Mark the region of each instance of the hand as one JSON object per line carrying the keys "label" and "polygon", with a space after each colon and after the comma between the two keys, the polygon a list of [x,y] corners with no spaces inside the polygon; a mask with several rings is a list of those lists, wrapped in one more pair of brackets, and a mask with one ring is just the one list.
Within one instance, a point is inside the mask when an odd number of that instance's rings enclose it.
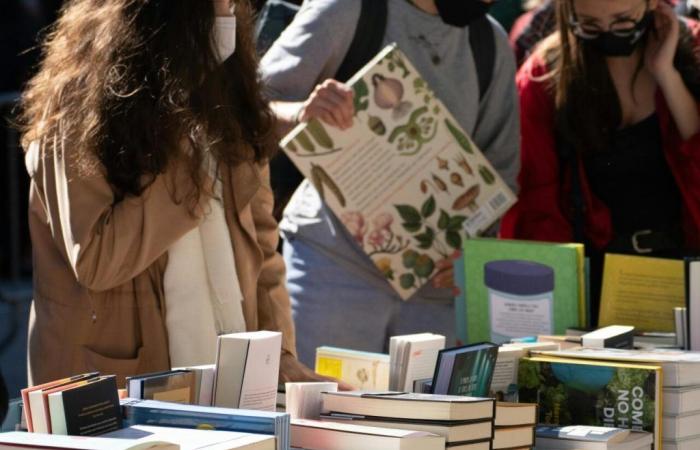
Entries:
{"label": "hand", "polygon": [[232,10],[233,12],[231,1],[229,0],[213,0],[215,15],[218,17],[233,16]]}
{"label": "hand", "polygon": [[645,65],[647,69],[660,84],[670,75],[674,73],[676,69],[673,64],[679,40],[680,28],[678,19],[672,7],[663,0],[658,3],[657,9],[653,11],[654,17],[654,30],[651,31],[649,36],[645,54]]}
{"label": "hand", "polygon": [[306,122],[311,119],[319,119],[328,124],[341,129],[346,129],[352,126],[354,113],[353,90],[346,85],[335,80],[329,79],[317,86],[309,97],[302,105],[298,118],[300,122]]}
{"label": "hand", "polygon": [[339,391],[349,391],[354,390],[353,386],[339,380],[329,377],[319,375],[303,364],[295,357],[286,351],[281,354],[279,381],[280,383],[291,382],[337,382]]}
{"label": "hand", "polygon": [[432,281],[434,287],[452,289],[455,296],[460,294],[460,290],[454,283],[454,260],[455,260],[461,257],[461,252],[457,251],[449,257],[436,263],[437,274],[435,276]]}

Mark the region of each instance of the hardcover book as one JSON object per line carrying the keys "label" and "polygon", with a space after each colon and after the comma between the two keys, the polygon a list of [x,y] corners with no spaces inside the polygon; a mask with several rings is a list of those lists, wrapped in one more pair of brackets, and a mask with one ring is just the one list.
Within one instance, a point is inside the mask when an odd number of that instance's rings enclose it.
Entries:
{"label": "hardcover book", "polygon": [[353,127],[343,131],[313,119],[295,129],[280,142],[285,152],[317,190],[325,202],[345,226],[347,230],[401,297],[406,300],[437,273],[436,263],[460,249],[466,236],[478,236],[499,219],[515,203],[515,196],[404,54],[393,44],[382,51],[348,82],[354,91],[355,113]]}
{"label": "hardcover book", "polygon": [[498,346],[490,343],[483,343],[442,350],[439,353],[432,384],[432,394],[461,395],[475,397],[485,397],[489,394],[491,382],[498,354]]}
{"label": "hardcover book", "polygon": [[606,254],[605,260],[599,320],[599,326],[622,324],[634,326],[638,331],[648,332],[652,331],[671,332],[675,331],[674,307],[684,307],[685,301],[684,262],[679,260],[622,255]]}
{"label": "hardcover book", "polygon": [[55,392],[49,391],[48,400],[50,413],[51,431],[54,434],[81,436],[96,436],[120,429],[122,425],[122,418],[120,404],[117,392],[116,377],[112,375],[95,378],[92,378],[73,384],[64,389],[59,388]]}
{"label": "hardcover book", "polygon": [[655,448],[660,449],[662,426],[662,370],[660,366],[544,357],[530,357],[522,359],[519,369],[519,395],[521,400],[539,404],[539,422],[544,425],[566,426],[573,425],[586,425],[621,428],[654,433]]}
{"label": "hardcover book", "polygon": [[586,316],[584,254],[582,244],[559,244],[491,239],[469,239],[464,244],[463,254],[466,286],[463,297],[466,303],[465,316],[457,319],[466,321],[468,343],[488,341],[499,344],[509,342],[514,338],[543,335],[564,334],[567,328],[586,325]]}

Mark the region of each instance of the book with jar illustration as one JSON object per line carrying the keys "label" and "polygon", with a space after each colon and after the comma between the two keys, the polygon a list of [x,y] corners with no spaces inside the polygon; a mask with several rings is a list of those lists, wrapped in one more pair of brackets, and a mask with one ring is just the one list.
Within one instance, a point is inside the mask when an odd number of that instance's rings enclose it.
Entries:
{"label": "book with jar illustration", "polygon": [[297,127],[281,141],[281,145],[290,158],[317,190],[322,198],[402,298],[407,299],[436,273],[436,263],[460,249],[465,238],[480,235],[498,220],[515,202],[515,196],[481,152],[402,52],[393,44],[383,50],[347,83],[354,89],[355,113],[352,128],[341,130],[314,119]]}
{"label": "book with jar illustration", "polygon": [[502,344],[514,338],[543,335],[563,335],[568,328],[587,326],[588,306],[585,287],[586,283],[584,248],[582,244],[564,244],[479,238],[466,240],[463,250],[465,289],[460,300],[465,306],[458,317],[467,333],[467,343],[486,341]]}

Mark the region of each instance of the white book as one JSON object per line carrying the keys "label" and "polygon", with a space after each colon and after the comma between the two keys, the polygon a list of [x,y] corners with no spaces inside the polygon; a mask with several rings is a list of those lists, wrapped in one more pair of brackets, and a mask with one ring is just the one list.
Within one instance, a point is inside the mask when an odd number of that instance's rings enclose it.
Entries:
{"label": "white book", "polygon": [[326,346],[316,348],[315,371],[319,374],[331,377],[343,381],[360,390],[385,390],[389,389],[390,358],[387,354],[359,351],[348,349]]}
{"label": "white book", "polygon": [[529,356],[530,352],[536,350],[543,351],[548,350],[552,351],[561,349],[559,343],[541,342],[534,343],[511,343],[503,344],[499,347],[497,361],[495,365],[490,389],[494,397],[500,393],[505,395],[508,391],[509,386],[517,384],[519,361],[522,357]]}
{"label": "white book", "polygon": [[286,399],[285,399],[286,411],[292,419],[318,419],[320,415],[322,407],[322,401],[321,394],[324,392],[337,392],[338,388],[338,384],[334,382],[297,382],[291,383],[289,382],[285,384]]}
{"label": "white book", "polygon": [[432,378],[434,373],[439,351],[445,347],[445,336],[429,333],[422,333],[413,335],[395,336],[390,339],[390,357],[391,361],[389,390],[403,391],[412,392],[416,380]]}
{"label": "white book", "polygon": [[700,432],[700,414],[694,413],[675,416],[665,415],[663,417],[663,439],[672,440],[679,440],[697,436]]}
{"label": "white book", "polygon": [[259,331],[258,332],[240,333],[219,336],[217,346],[217,366],[213,402],[214,406],[269,411],[275,411],[282,338],[281,332]]}
{"label": "white book", "polygon": [[689,334],[688,339],[689,348],[694,351],[700,351],[700,261],[688,261],[686,269],[687,299],[686,297],[688,327],[687,328]]}
{"label": "white book", "polygon": [[195,381],[196,393],[195,404],[202,406],[212,406],[212,402],[214,385],[214,381],[216,370],[216,365],[210,364],[211,365],[206,365],[187,367],[175,368],[172,370],[191,370],[195,375]]}
{"label": "white book", "polygon": [[13,432],[0,433],[0,450],[31,450],[58,449],[81,450],[180,450],[180,446],[171,442],[150,441],[146,442],[115,438],[56,435],[43,433]]}
{"label": "white book", "polygon": [[[582,426],[561,427],[562,432],[559,437],[544,437],[538,433],[536,440],[536,450],[651,450],[653,441],[653,434],[645,432],[632,432],[613,428]],[[662,448],[667,449],[666,442]]]}
{"label": "white book", "polygon": [[689,386],[691,387],[675,388],[663,388],[663,413],[667,415],[681,415],[689,413],[700,413],[700,386]]}
{"label": "white book", "polygon": [[445,441],[443,437],[424,432],[362,426],[300,419],[295,419],[291,423],[292,446],[312,450],[445,450]]}
{"label": "white book", "polygon": [[700,435],[694,437],[686,439],[678,440],[663,440],[663,450],[695,450],[700,449]]}
{"label": "white book", "polygon": [[136,425],[104,435],[108,438],[116,438],[133,441],[135,444],[141,442],[146,443],[154,441],[175,443],[182,450],[275,450],[275,438],[271,436],[237,432],[178,428],[161,427],[140,425]]}

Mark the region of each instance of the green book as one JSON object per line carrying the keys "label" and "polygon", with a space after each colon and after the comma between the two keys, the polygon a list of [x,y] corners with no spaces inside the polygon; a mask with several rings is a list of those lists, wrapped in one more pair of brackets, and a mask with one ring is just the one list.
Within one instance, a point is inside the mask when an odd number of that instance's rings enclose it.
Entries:
{"label": "green book", "polygon": [[518,371],[519,401],[539,404],[539,424],[561,426],[576,425],[614,427],[654,433],[655,448],[660,450],[662,417],[662,368],[656,365],[630,364],[611,361],[581,360],[541,356],[521,359]]}
{"label": "green book", "polygon": [[586,322],[584,251],[582,244],[559,244],[489,239],[468,239],[464,245],[464,260],[465,286],[463,300],[467,306],[463,310],[468,343],[487,341],[498,343],[508,342],[513,338],[542,335],[565,334],[567,328],[584,326]]}

